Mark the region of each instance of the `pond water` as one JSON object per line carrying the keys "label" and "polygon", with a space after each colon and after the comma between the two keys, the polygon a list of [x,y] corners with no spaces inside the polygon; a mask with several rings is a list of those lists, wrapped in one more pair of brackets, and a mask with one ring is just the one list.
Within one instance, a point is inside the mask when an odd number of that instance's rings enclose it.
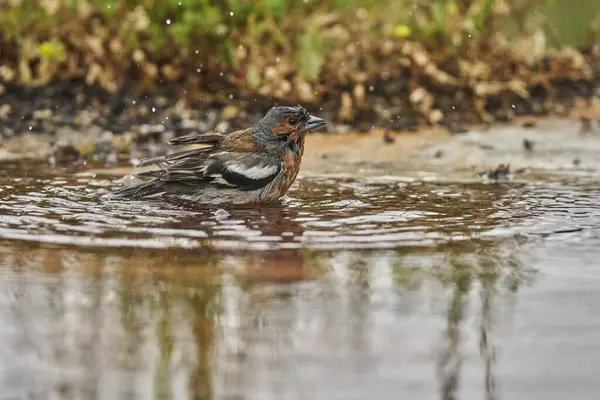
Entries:
{"label": "pond water", "polygon": [[19,161],[2,164],[0,179],[0,399],[396,399],[595,399],[600,388],[596,368],[600,360],[600,314],[596,311],[600,300],[600,182],[592,177],[551,177],[494,184],[456,181],[433,182],[390,178],[311,176],[298,181],[284,205],[230,209],[204,209],[193,205],[109,200],[101,197],[115,186],[107,176],[50,170],[45,163]]}

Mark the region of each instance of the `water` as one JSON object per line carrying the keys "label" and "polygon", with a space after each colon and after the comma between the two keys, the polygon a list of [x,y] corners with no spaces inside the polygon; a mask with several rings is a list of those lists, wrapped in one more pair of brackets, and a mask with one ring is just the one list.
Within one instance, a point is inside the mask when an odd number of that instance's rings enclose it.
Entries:
{"label": "water", "polygon": [[396,179],[312,177],[300,181],[284,205],[235,209],[205,209],[186,204],[106,200],[100,197],[114,186],[107,177],[49,170],[44,164],[17,162],[3,164],[0,180],[0,399],[364,399],[368,398],[469,399],[593,399],[600,388],[594,370],[600,360],[599,328],[600,236],[600,185],[596,179],[570,176],[491,184],[446,181],[442,183]]}

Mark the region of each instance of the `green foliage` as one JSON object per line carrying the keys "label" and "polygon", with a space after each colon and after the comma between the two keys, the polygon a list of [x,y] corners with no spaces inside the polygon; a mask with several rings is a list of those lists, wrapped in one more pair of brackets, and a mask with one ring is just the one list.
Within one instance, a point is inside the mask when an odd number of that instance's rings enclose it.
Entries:
{"label": "green foliage", "polygon": [[39,55],[41,59],[47,59],[59,63],[65,62],[65,49],[63,43],[57,40],[43,42],[39,47]]}
{"label": "green foliage", "polygon": [[[379,50],[387,39],[397,44],[405,40],[418,40],[429,50],[443,50],[453,54],[467,53],[499,32],[522,36],[536,7],[562,2],[558,0],[233,0],[54,0],[26,1],[0,2],[0,44],[3,49],[13,49],[0,55],[17,54],[18,59],[6,60],[19,80],[28,80],[37,72],[27,67],[39,59],[47,63],[64,64],[94,60],[95,76],[99,67],[105,72],[105,83],[126,72],[126,68],[140,68],[153,79],[164,64],[194,64],[193,69],[227,71],[253,89],[258,89],[269,80],[263,75],[268,66],[284,65],[286,70],[280,73],[291,82],[298,78],[306,82],[322,82],[324,73],[339,72],[346,80],[350,74],[337,63],[357,56],[366,73],[374,75],[378,74]],[[57,73],[60,68],[49,68],[46,73]],[[90,64],[74,70],[92,69]]]}
{"label": "green foliage", "polygon": [[312,82],[318,78],[325,60],[325,56],[327,47],[327,43],[326,39],[315,32],[310,30],[298,38],[299,51],[298,56],[299,69],[304,79]]}
{"label": "green foliage", "polygon": [[[445,46],[453,50],[458,50],[464,46],[468,46],[479,39],[486,39],[493,33],[498,32],[515,36],[523,34],[528,19],[535,15],[535,7],[552,2],[554,0],[515,0],[504,2],[500,2],[493,0],[468,0],[464,1],[452,0],[431,0],[417,3],[415,11],[406,23],[416,39],[429,43],[431,47]],[[515,22],[520,25],[517,31],[509,29]]]}

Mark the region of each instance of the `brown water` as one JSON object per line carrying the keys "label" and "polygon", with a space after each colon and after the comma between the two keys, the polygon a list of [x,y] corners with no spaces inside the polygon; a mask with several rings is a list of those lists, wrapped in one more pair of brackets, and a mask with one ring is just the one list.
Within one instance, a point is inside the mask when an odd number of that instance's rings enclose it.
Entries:
{"label": "brown water", "polygon": [[108,200],[101,197],[114,185],[105,176],[52,171],[43,163],[3,163],[0,181],[0,399],[398,399],[596,399],[600,384],[596,379],[600,353],[598,305],[600,301],[600,183],[592,177],[557,177],[499,184],[414,181],[397,179],[310,177],[298,182],[285,205],[239,209],[203,209],[189,205]]}

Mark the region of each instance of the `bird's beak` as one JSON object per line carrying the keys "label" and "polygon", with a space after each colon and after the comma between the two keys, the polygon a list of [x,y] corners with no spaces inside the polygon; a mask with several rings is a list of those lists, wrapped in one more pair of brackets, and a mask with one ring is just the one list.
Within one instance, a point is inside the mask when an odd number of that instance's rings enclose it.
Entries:
{"label": "bird's beak", "polygon": [[305,131],[310,131],[321,127],[325,125],[326,121],[323,119],[314,116],[310,116],[310,117],[305,126]]}

